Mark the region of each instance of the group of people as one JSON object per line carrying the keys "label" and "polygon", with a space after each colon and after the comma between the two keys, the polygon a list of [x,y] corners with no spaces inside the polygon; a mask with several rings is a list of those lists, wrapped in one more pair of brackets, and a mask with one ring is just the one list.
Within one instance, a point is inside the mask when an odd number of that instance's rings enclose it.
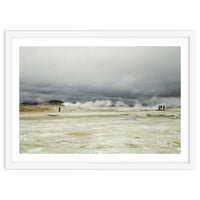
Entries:
{"label": "group of people", "polygon": [[165,110],[166,108],[166,106],[162,104],[160,105],[158,105],[158,110]]}

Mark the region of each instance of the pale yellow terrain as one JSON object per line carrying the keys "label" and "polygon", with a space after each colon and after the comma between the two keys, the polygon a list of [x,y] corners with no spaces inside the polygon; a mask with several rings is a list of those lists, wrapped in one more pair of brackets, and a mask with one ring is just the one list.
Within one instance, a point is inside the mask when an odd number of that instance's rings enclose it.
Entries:
{"label": "pale yellow terrain", "polygon": [[58,105],[20,105],[20,153],[36,153],[47,154],[51,153],[68,154],[73,154],[80,153],[86,154],[90,153],[103,154],[111,153],[118,154],[122,153],[143,154],[176,154],[181,152],[181,114],[180,109],[171,109],[165,111],[145,110],[136,111],[133,107],[122,108],[110,107],[95,107],[97,108],[73,107],[61,106],[61,112],[58,112]]}

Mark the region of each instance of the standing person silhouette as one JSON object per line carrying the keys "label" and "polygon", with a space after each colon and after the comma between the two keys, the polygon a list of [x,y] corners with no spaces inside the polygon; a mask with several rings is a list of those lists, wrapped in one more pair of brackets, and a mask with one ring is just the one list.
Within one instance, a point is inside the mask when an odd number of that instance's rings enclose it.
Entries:
{"label": "standing person silhouette", "polygon": [[61,107],[59,105],[58,109],[59,113],[61,111]]}

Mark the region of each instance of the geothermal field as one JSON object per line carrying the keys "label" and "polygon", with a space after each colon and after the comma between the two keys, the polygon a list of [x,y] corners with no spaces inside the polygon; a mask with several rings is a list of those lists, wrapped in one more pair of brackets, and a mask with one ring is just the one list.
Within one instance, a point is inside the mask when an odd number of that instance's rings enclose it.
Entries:
{"label": "geothermal field", "polygon": [[179,154],[181,147],[181,136],[180,127],[181,117],[180,108],[168,109],[159,112],[155,107],[141,107],[111,106],[107,105],[103,106],[92,105],[88,103],[84,104],[79,104],[65,103],[60,106],[61,110],[59,111],[59,106],[53,105],[20,105],[20,153],[27,154],[130,154]]}

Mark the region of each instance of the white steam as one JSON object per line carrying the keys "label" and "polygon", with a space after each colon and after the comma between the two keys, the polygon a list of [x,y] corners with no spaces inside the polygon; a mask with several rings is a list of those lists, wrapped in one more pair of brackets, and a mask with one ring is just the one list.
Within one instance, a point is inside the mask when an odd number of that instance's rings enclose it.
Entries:
{"label": "white steam", "polygon": [[118,107],[133,107],[134,110],[140,110],[157,109],[157,104],[165,104],[167,108],[176,108],[180,107],[181,102],[180,101],[180,97],[153,97],[149,99],[137,100],[133,100],[132,103],[134,104],[130,105],[122,101],[113,102],[110,100],[104,100],[88,101],[83,103],[79,102],[74,103],[68,102],[63,103],[64,106],[69,107],[88,107],[86,108],[93,107],[113,107],[111,106]]}
{"label": "white steam", "polygon": [[115,107],[129,107],[129,105],[128,105],[122,101],[118,101],[115,103]]}
{"label": "white steam", "polygon": [[91,101],[90,101],[83,103],[78,102],[74,103],[67,102],[63,103],[64,106],[73,107],[108,107],[112,106],[112,101],[108,100],[96,100],[95,102]]}
{"label": "white steam", "polygon": [[150,99],[146,100],[145,99],[142,103],[146,104],[150,106],[155,106],[159,104],[165,104],[168,108],[170,107],[175,108],[180,107],[181,103],[181,101],[180,97],[153,97]]}

